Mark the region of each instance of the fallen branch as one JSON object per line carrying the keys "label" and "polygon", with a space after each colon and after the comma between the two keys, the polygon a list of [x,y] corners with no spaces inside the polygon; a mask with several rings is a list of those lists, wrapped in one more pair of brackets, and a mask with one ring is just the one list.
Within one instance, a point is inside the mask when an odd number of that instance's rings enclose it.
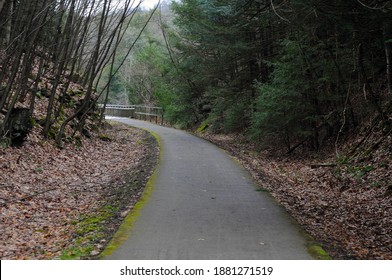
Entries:
{"label": "fallen branch", "polygon": [[286,154],[290,154],[299,147],[305,143],[308,139],[306,139],[301,142],[297,144],[293,147],[288,150]]}

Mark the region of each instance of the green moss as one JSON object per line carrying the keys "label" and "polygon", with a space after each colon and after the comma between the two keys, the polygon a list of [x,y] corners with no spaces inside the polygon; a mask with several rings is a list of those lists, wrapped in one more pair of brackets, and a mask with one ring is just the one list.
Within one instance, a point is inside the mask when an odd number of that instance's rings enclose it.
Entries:
{"label": "green moss", "polygon": [[355,179],[360,179],[366,175],[368,173],[374,170],[375,169],[374,167],[370,165],[362,166],[355,166],[351,165],[347,167],[347,172],[353,175]]}
{"label": "green moss", "polygon": [[209,126],[210,125],[206,122],[203,122],[199,127],[197,130],[197,132],[204,132]]}
{"label": "green moss", "polygon": [[67,103],[67,107],[70,108],[74,108],[75,107],[75,103],[73,99],[72,99]]}
{"label": "green moss", "polygon": [[61,123],[65,121],[67,117],[66,116],[65,110],[64,106],[65,107],[63,103],[60,108],[60,110],[58,118],[59,122]]}
{"label": "green moss", "polygon": [[0,139],[0,148],[3,149],[4,149],[10,146],[10,140],[8,138],[2,137]]}
{"label": "green moss", "polygon": [[150,133],[155,139],[157,142],[159,148],[161,152],[160,154],[160,158],[161,160],[162,153],[162,149],[163,147],[161,139],[157,134],[151,131],[147,130],[144,130]]}
{"label": "green moss", "polygon": [[31,127],[34,127],[37,123],[35,119],[31,117],[30,116],[29,120]]}
{"label": "green moss", "polygon": [[36,95],[39,99],[43,99],[42,92],[41,91],[37,91],[36,94]]}
{"label": "green moss", "polygon": [[74,138],[75,144],[77,148],[81,148],[83,145],[81,137],[78,135],[77,134]]}
{"label": "green moss", "polygon": [[[0,148],[4,149],[10,146],[11,142],[11,141],[8,137],[2,136],[0,134]],[[1,124],[2,126],[2,123],[0,122],[0,132],[2,128]]]}
{"label": "green moss", "polygon": [[49,130],[48,134],[48,138],[51,139],[55,139],[58,133],[60,128],[59,125],[55,124],[57,125],[52,125]]}
{"label": "green moss", "polygon": [[[156,181],[158,174],[156,170],[150,178],[147,183],[142,196],[140,200],[136,204],[133,209],[126,217],[113,237],[102,253],[100,254],[100,258],[103,259],[109,256],[126,240],[127,240],[131,232],[132,227],[137,219],[139,218],[140,212],[148,201],[152,194],[154,190],[154,185]],[[160,157],[159,161],[161,160],[162,154],[162,143],[160,137],[152,131],[146,130],[148,132],[155,138],[157,142],[160,149]]]}
{"label": "green moss", "polygon": [[34,172],[35,171],[37,173],[41,173],[45,170],[42,169],[44,168],[39,167],[35,168]]}
{"label": "green moss", "polygon": [[100,140],[108,142],[112,141],[112,137],[111,139],[108,135],[104,134],[101,134],[98,136]]}
{"label": "green moss", "polygon": [[307,248],[308,246],[308,252],[315,258],[321,260],[332,260],[332,257],[317,243],[310,237],[309,238],[309,242]]}
{"label": "green moss", "polygon": [[101,230],[102,228],[102,226],[97,223],[92,223],[77,230],[76,233],[77,234],[82,236],[94,231]]}
{"label": "green moss", "polygon": [[115,234],[112,239],[101,254],[100,257],[102,259],[110,255],[126,240],[127,240],[131,232],[131,228],[140,215],[140,211],[143,209],[144,205],[148,202],[151,195],[153,193],[155,180],[157,175],[156,171],[151,177],[146,186],[141,199],[138,201],[133,209],[126,217]]}
{"label": "green moss", "polygon": [[64,250],[60,257],[61,260],[71,260],[80,259],[86,256],[90,255],[90,254],[94,248],[93,245],[90,245],[86,246],[74,247]]}
{"label": "green moss", "polygon": [[77,237],[74,239],[73,245],[63,251],[60,257],[61,260],[80,259],[89,256],[94,248],[94,244],[105,236],[104,233],[105,229],[102,223],[114,216],[114,214],[118,211],[118,207],[109,205],[100,209],[97,214],[92,215],[87,217],[82,217],[77,221],[72,222],[72,224],[77,224],[77,228],[75,233]]}

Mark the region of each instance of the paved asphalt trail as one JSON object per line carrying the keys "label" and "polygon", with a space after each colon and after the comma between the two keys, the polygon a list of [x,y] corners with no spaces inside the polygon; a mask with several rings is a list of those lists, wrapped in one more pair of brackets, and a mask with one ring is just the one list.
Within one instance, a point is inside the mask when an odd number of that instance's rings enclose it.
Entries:
{"label": "paved asphalt trail", "polygon": [[268,194],[258,191],[249,174],[223,151],[212,144],[180,130],[158,126],[147,122],[122,118],[113,119],[133,126],[147,129],[159,135],[162,141],[162,158],[157,170],[157,177],[152,195],[142,209],[138,218],[130,229],[129,238],[107,258],[112,259],[145,259],[149,260],[168,259],[197,259],[313,259],[307,251],[305,239],[298,226],[286,212]]}

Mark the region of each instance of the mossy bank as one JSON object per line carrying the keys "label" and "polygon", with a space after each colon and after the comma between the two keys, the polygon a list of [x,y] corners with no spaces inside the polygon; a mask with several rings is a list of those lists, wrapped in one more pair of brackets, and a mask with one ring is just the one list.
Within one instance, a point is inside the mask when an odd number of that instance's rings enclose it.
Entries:
{"label": "mossy bank", "polygon": [[98,259],[107,254],[108,248],[113,248],[113,243],[117,245],[118,236],[128,224],[132,224],[136,216],[132,213],[137,213],[142,204],[148,197],[152,190],[152,174],[158,162],[159,152],[158,140],[150,133],[144,130],[143,135],[143,139],[138,140],[138,145],[147,145],[145,156],[135,169],[125,170],[122,179],[123,184],[119,185],[108,186],[110,192],[102,206],[97,210],[74,221],[77,229],[74,234],[74,238],[72,244],[65,249],[59,259]]}

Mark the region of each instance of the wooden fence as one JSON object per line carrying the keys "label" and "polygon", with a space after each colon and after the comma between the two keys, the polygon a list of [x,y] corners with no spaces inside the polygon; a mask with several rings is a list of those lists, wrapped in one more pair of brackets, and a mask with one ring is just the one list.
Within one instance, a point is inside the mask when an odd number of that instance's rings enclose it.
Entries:
{"label": "wooden fence", "polygon": [[[147,121],[163,124],[163,111],[162,107],[157,107],[142,105],[121,105],[107,104],[105,107],[105,115],[115,116],[122,117],[134,118]],[[100,108],[104,108],[102,104],[99,104]]]}

